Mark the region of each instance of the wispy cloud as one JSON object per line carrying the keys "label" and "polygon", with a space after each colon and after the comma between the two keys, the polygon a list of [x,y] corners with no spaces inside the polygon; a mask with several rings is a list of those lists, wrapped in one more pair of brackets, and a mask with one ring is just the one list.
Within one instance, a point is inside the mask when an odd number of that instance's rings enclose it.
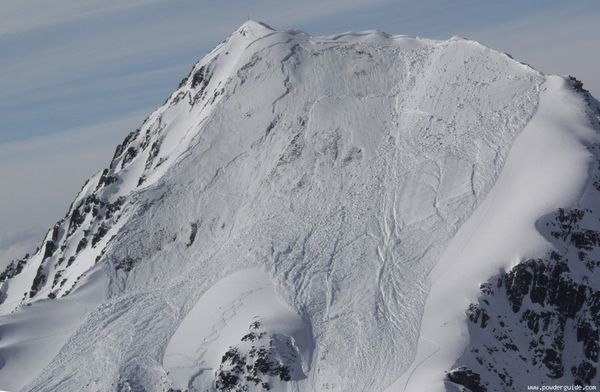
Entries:
{"label": "wispy cloud", "polygon": [[130,0],[126,1],[116,0],[47,0],[42,4],[36,0],[20,0],[11,2],[7,1],[2,4],[2,16],[0,26],[0,35],[26,32],[76,20],[84,20],[146,5],[159,0]]}

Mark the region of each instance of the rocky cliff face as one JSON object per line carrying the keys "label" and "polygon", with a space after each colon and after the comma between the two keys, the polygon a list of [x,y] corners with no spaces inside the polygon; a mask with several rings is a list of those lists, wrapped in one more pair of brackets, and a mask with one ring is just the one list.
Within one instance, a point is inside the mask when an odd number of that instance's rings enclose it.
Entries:
{"label": "rocky cliff face", "polygon": [[229,348],[223,356],[219,367],[215,374],[214,384],[217,391],[235,391],[239,390],[254,391],[283,390],[282,383],[304,378],[300,364],[300,354],[292,338],[281,334],[270,334],[261,328],[261,323],[257,320],[250,325],[248,333],[242,336],[239,343]]}

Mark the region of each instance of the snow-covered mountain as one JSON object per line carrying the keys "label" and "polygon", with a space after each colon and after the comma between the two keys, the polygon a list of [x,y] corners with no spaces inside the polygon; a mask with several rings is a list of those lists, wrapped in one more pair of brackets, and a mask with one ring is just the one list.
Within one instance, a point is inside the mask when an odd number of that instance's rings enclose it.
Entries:
{"label": "snow-covered mountain", "polygon": [[0,275],[0,389],[42,391],[358,391],[523,390],[524,386],[561,383],[597,384],[600,291],[598,287],[600,159],[598,148],[598,104],[575,79],[545,76],[505,55],[463,38],[437,41],[371,31],[316,38],[299,31],[280,32],[250,20],[199,62],[171,96],[117,147],[110,165],[87,181],[67,213],[48,233],[37,253],[14,262]]}

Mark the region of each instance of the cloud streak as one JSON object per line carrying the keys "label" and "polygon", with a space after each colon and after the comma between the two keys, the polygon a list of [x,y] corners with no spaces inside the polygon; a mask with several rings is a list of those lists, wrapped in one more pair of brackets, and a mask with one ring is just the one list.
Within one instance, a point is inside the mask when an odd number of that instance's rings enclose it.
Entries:
{"label": "cloud streak", "polygon": [[0,36],[3,35],[27,32],[77,20],[84,20],[147,5],[155,2],[158,0],[130,0],[126,2],[118,0],[46,0],[42,6],[38,0],[20,0],[2,4],[2,22],[0,26]]}

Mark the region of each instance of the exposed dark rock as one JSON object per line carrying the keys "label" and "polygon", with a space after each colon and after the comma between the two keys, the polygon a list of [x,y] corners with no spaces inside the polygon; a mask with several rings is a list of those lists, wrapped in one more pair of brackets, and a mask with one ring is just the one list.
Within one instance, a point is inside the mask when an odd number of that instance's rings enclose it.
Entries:
{"label": "exposed dark rock", "polygon": [[550,348],[545,350],[545,353],[542,359],[542,361],[548,370],[547,375],[551,378],[559,378],[563,376],[564,372],[564,368],[562,362],[562,355],[554,349]]}
{"label": "exposed dark rock", "polygon": [[125,149],[132,141],[136,139],[140,132],[140,129],[136,129],[128,134],[120,145],[117,146],[115,153],[113,157],[113,161],[119,157],[120,157],[123,152]]}
{"label": "exposed dark rock", "polygon": [[29,295],[30,298],[34,297],[44,285],[45,284],[47,279],[47,275],[45,273],[43,264],[40,264],[37,271],[30,290]]}
{"label": "exposed dark rock", "polygon": [[80,208],[75,208],[72,213],[70,218],[68,232],[67,236],[68,236],[72,235],[83,222],[84,222],[85,218],[81,213],[79,209]]}
{"label": "exposed dark rock", "polygon": [[96,190],[109,185],[116,182],[117,181],[117,177],[108,174],[109,170],[110,169],[104,169],[96,187]]}
{"label": "exposed dark rock", "polygon": [[575,379],[575,385],[585,386],[592,385],[592,381],[595,376],[597,372],[597,368],[588,361],[584,361],[577,366],[572,368],[571,371]]}
{"label": "exposed dark rock", "polygon": [[530,287],[533,281],[533,274],[530,270],[531,265],[519,264],[505,276],[505,286],[507,295],[513,311],[516,313],[520,310],[523,299],[529,292]]}
{"label": "exposed dark rock", "polygon": [[185,245],[188,247],[192,245],[196,237],[198,229],[198,223],[194,222],[195,223],[191,223],[191,228],[189,240],[187,244]]}
{"label": "exposed dark rock", "polygon": [[481,383],[480,375],[471,371],[471,370],[464,368],[458,368],[447,373],[447,379],[451,382],[458,385],[462,386],[469,391],[474,392],[487,392],[487,389]]}
{"label": "exposed dark rock", "polygon": [[223,355],[220,366],[216,373],[215,385],[217,391],[239,391],[248,390],[249,386],[264,390],[271,390],[275,381],[280,382],[287,382],[293,379],[292,367],[298,366],[299,354],[288,338],[277,334],[272,335],[260,330],[261,326],[260,322],[256,321],[250,325],[250,331],[241,338],[242,345],[233,346]]}
{"label": "exposed dark rock", "polygon": [[98,242],[107,234],[108,230],[108,229],[104,223],[98,227],[98,228],[92,239],[92,247],[95,247]]}
{"label": "exposed dark rock", "polygon": [[[506,370],[518,362],[526,374],[536,376],[538,380],[564,380],[571,376],[574,384],[584,386],[598,383],[598,362],[600,355],[600,291],[597,284],[600,249],[600,231],[596,229],[600,220],[600,211],[580,207],[576,208],[560,208],[540,220],[538,226],[555,248],[544,257],[524,260],[508,271],[500,274],[480,286],[481,292],[478,302],[470,305],[467,311],[472,344],[458,362],[458,369],[448,373],[448,380],[470,390],[515,391],[522,390],[526,385],[516,385],[514,375]],[[596,198],[600,198],[600,187],[589,187]],[[573,82],[573,89],[584,91],[579,83]],[[510,314],[502,314],[499,309],[511,309]]]}
{"label": "exposed dark rock", "polygon": [[184,86],[187,82],[188,81],[188,77],[186,77],[182,79],[178,85],[177,89],[178,88],[179,89]]}
{"label": "exposed dark rock", "polygon": [[129,146],[126,151],[123,157],[122,161],[121,168],[123,168],[137,156],[138,151],[135,147],[131,146]]}
{"label": "exposed dark rock", "polygon": [[573,76],[569,75],[569,80],[570,78],[572,88],[576,91],[582,93],[588,93],[588,90],[587,90],[583,88],[583,83],[579,80],[577,79]]}
{"label": "exposed dark rock", "polygon": [[51,257],[56,250],[56,245],[54,241],[50,240],[49,240],[45,242],[45,247],[43,259],[47,259],[47,258]]}
{"label": "exposed dark rock", "polygon": [[194,104],[206,97],[206,89],[209,83],[210,79],[210,74],[207,66],[202,66],[196,71],[192,74],[191,88],[197,90],[193,98],[192,103]]}
{"label": "exposed dark rock", "polygon": [[106,205],[106,211],[105,215],[106,219],[110,219],[116,212],[120,211],[120,210],[125,202],[125,197],[121,196],[116,200],[112,203]]}
{"label": "exposed dark rock", "polygon": [[121,271],[127,272],[131,271],[141,260],[136,258],[128,257],[120,261],[115,267],[116,270],[123,270]]}
{"label": "exposed dark rock", "polygon": [[205,78],[205,67],[200,67],[197,71],[192,74],[192,78],[191,87],[195,89],[198,86],[204,82]]}
{"label": "exposed dark rock", "polygon": [[60,279],[62,276],[63,270],[60,270],[55,273],[53,280],[52,288],[53,288],[58,284]]}
{"label": "exposed dark rock", "polygon": [[280,117],[278,114],[271,122],[267,127],[265,131],[265,136],[268,136],[278,123],[280,119]]}
{"label": "exposed dark rock", "polygon": [[0,274],[0,283],[17,275],[22,272],[23,269],[27,262],[28,256],[27,254],[26,257],[22,259],[16,260],[12,260],[5,268]]}
{"label": "exposed dark rock", "polygon": [[467,314],[472,323],[478,324],[481,317],[481,321],[480,324],[481,328],[485,328],[490,317],[487,313],[487,311],[480,308],[475,304],[471,304],[468,309]]}
{"label": "exposed dark rock", "polygon": [[87,247],[88,241],[86,237],[83,237],[79,242],[77,246],[76,253],[78,253]]}
{"label": "exposed dark rock", "polygon": [[162,143],[162,138],[153,142],[148,157],[146,161],[145,168],[146,170],[150,169],[160,151],[160,147]]}

